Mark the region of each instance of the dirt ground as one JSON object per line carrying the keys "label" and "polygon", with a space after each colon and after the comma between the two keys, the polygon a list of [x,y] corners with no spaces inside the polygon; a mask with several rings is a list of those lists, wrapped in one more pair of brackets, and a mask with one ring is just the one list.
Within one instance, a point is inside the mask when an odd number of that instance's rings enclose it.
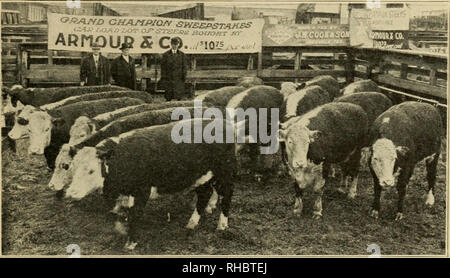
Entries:
{"label": "dirt ground", "polygon": [[[133,252],[122,250],[126,239],[113,231],[114,218],[104,209],[102,196],[95,194],[79,202],[58,201],[47,187],[50,177],[42,156],[29,157],[25,154],[15,154],[8,150],[2,150],[2,251],[4,255],[69,255],[66,250],[68,245],[75,244],[80,246],[81,255],[278,255],[359,255],[368,256],[367,247],[371,244],[380,245],[381,255],[444,255],[446,240],[446,181],[446,162],[445,143],[439,162],[435,206],[430,209],[425,207],[426,185],[424,162],[418,164],[409,185],[405,202],[405,218],[398,222],[394,222],[397,194],[395,190],[383,193],[380,219],[376,220],[368,216],[373,194],[372,179],[366,165],[362,167],[358,188],[358,195],[355,200],[350,200],[336,190],[336,184],[331,183],[325,191],[323,201],[323,220],[312,220],[312,194],[305,194],[303,216],[293,216],[294,192],[291,179],[285,175],[275,177],[264,183],[255,182],[250,176],[243,175],[236,184],[228,230],[221,232],[215,231],[219,214],[216,209],[211,215],[204,215],[195,231],[190,232],[185,227],[192,212],[191,205],[193,194],[168,196],[148,203],[139,230],[139,244]],[[170,212],[170,223],[167,216]]]}

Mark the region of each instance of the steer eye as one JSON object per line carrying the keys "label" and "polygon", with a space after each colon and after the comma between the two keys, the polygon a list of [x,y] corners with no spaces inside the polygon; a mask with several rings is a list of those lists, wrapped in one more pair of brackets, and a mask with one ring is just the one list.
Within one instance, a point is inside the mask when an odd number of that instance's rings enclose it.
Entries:
{"label": "steer eye", "polygon": [[93,174],[94,172],[94,170],[89,170],[88,174]]}
{"label": "steer eye", "polygon": [[18,124],[21,125],[28,125],[29,121],[23,118],[19,117],[17,121]]}
{"label": "steer eye", "polygon": [[68,170],[69,166],[68,164],[64,163],[63,162],[62,167],[63,169]]}

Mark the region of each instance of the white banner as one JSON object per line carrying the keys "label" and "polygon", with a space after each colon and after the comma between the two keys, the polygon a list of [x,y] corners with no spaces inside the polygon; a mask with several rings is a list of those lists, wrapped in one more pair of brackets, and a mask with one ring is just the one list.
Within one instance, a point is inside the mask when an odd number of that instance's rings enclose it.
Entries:
{"label": "white banner", "polygon": [[102,16],[79,16],[48,13],[48,49],[55,50],[90,51],[93,42],[100,44],[102,53],[120,53],[119,49],[122,43],[130,43],[134,46],[129,53],[162,53],[170,49],[170,38],[178,37],[182,39],[181,51],[191,54],[240,53],[253,53],[260,52],[262,48],[262,30],[264,23],[263,19],[227,21],[207,21],[154,17],[124,17]]}
{"label": "white banner", "polygon": [[386,8],[384,9],[374,9],[370,10],[371,20],[371,24],[372,30],[400,30],[404,31],[409,30],[409,18],[410,20],[409,10],[404,8]]}

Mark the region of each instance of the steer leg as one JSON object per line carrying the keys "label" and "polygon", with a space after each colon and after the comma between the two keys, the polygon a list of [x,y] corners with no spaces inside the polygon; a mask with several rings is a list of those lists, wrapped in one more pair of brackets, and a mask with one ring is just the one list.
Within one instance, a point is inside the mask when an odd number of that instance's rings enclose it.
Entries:
{"label": "steer leg", "polygon": [[56,158],[58,154],[59,150],[52,146],[49,146],[44,149],[44,154],[48,168],[52,171],[55,169],[55,164]]}
{"label": "steer leg", "polygon": [[395,220],[397,221],[402,219],[403,217],[403,206],[404,200],[406,193],[406,188],[408,184],[413,171],[412,167],[405,167],[401,172],[399,176],[397,184],[398,197],[398,201],[397,208],[398,206],[397,214]]}
{"label": "steer leg", "polygon": [[425,204],[430,207],[433,206],[435,201],[434,196],[434,187],[436,182],[436,178],[437,166],[440,153],[436,153],[430,160],[426,160],[427,178],[428,186],[428,190],[427,199]]}
{"label": "steer leg", "polygon": [[193,213],[190,218],[186,228],[190,229],[194,229],[198,224],[201,216],[200,213],[202,213],[205,209],[208,203],[210,197],[213,193],[213,191],[211,187],[208,182],[206,183],[201,185],[195,189],[196,195],[197,195],[197,199],[196,206]]}
{"label": "steer leg", "polygon": [[219,218],[217,229],[218,230],[224,230],[229,227],[228,226],[228,220],[231,204],[231,199],[233,194],[233,190],[234,184],[232,183],[221,180],[222,181],[218,181],[217,191],[220,196],[222,196],[222,199],[220,203],[220,208],[221,212]]}
{"label": "steer leg", "polygon": [[300,188],[296,181],[293,183],[295,191],[295,196],[294,213],[295,214],[300,216],[302,212],[303,208],[303,203],[302,199],[303,197],[303,193],[304,189]]}
{"label": "steer leg", "polygon": [[324,186],[326,182],[326,178],[320,177],[316,182],[313,188],[313,195],[315,199],[313,207],[313,219],[320,219],[322,216],[322,197],[324,189]]}
{"label": "steer leg", "polygon": [[371,215],[373,217],[378,220],[380,208],[380,201],[382,188],[380,185],[379,180],[376,175],[372,168],[373,167],[369,167],[373,178],[374,190],[374,198],[372,206]]}
{"label": "steer leg", "polygon": [[346,188],[349,188],[347,197],[350,199],[354,199],[356,196],[357,192],[358,174],[360,165],[361,155],[361,151],[360,149],[356,149],[350,156],[346,162],[341,165],[343,172],[344,179]]}
{"label": "steer leg", "polygon": [[133,195],[135,199],[133,206],[129,208],[128,214],[128,218],[127,220],[129,229],[127,242],[124,249],[132,250],[136,247],[137,243],[137,226],[139,222],[143,215],[145,206],[148,200],[149,195],[150,191],[146,188]]}

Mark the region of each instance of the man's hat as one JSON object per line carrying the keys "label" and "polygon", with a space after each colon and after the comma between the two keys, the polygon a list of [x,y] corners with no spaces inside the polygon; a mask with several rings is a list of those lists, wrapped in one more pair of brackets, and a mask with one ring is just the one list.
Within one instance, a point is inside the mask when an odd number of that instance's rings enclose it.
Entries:
{"label": "man's hat", "polygon": [[181,38],[177,37],[173,37],[172,39],[171,37],[171,44],[177,44],[175,43],[181,44]]}
{"label": "man's hat", "polygon": [[122,50],[128,48],[133,48],[132,45],[133,44],[126,43],[122,43],[121,47],[118,49]]}
{"label": "man's hat", "polygon": [[100,50],[100,45],[96,43],[93,43],[91,47],[93,50]]}

